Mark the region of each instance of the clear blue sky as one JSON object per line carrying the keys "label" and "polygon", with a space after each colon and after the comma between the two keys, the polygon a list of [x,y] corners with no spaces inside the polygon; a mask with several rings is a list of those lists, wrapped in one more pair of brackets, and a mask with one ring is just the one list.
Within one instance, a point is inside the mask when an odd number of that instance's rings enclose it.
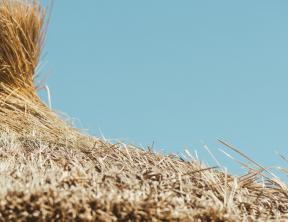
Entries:
{"label": "clear blue sky", "polygon": [[167,152],[179,153],[186,149],[199,151],[202,159],[214,164],[210,157],[203,149],[203,143],[208,145],[222,163],[236,172],[238,166],[218,152],[218,148],[224,148],[215,139],[222,138],[238,147],[253,158],[267,166],[274,165],[286,165],[276,156],[275,151],[288,155],[288,1],[220,1],[172,1],[168,0],[150,1],[90,1],[55,1],[46,44],[44,61],[48,62],[43,72],[50,74],[47,82],[52,92],[52,103],[54,108],[62,111],[79,120],[77,126],[88,129],[91,134],[98,136],[102,133],[106,138],[123,140],[128,142],[145,146],[154,143],[155,149],[163,149]]}

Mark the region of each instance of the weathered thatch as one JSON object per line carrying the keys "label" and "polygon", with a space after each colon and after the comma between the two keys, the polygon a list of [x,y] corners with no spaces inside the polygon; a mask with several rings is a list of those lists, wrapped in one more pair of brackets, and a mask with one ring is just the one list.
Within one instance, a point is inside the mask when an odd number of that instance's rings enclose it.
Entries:
{"label": "weathered thatch", "polygon": [[35,70],[38,63],[44,38],[46,24],[45,11],[36,0],[0,0],[0,221],[237,221],[241,220],[250,221],[274,221],[288,220],[288,186],[275,178],[264,177],[262,184],[256,181],[265,169],[255,162],[256,169],[249,168],[250,172],[241,177],[231,176],[224,172],[203,166],[197,159],[190,155],[184,159],[171,155],[166,156],[121,143],[117,144],[83,135],[78,131],[62,120],[39,99],[34,82]]}
{"label": "weathered thatch", "polygon": [[104,140],[85,150],[58,145],[50,145],[32,135],[19,138],[11,132],[1,132],[0,137],[0,221],[241,221],[283,221],[288,220],[288,209],[287,186],[276,181],[266,179],[265,184],[257,183],[257,172],[252,172],[242,177],[234,177],[227,174],[204,166],[196,159],[191,156],[184,161],[173,155],[165,156],[123,144],[112,144]]}

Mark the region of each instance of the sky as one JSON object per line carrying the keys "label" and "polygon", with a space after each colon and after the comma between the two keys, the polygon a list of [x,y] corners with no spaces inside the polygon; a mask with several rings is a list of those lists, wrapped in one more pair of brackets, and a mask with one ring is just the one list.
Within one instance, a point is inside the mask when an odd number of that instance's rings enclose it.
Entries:
{"label": "sky", "polygon": [[[151,0],[141,1],[124,0],[120,1],[99,1],[95,0],[77,1],[55,1],[42,59],[43,68],[40,73],[51,90],[52,104],[53,108],[67,114],[79,128],[87,129],[90,134],[108,139],[119,140],[145,147],[151,145],[160,152],[182,154],[186,148],[192,153],[196,150],[202,161],[212,165],[216,164],[203,146],[207,145],[221,163],[232,171],[239,172],[240,166],[220,152],[219,148],[227,151],[237,158],[241,158],[217,142],[217,138],[222,138],[265,166],[288,166],[278,157],[277,152],[288,156],[288,26],[287,1],[246,0],[240,1],[190,1]],[[41,97],[45,100],[46,94],[41,91]]]}

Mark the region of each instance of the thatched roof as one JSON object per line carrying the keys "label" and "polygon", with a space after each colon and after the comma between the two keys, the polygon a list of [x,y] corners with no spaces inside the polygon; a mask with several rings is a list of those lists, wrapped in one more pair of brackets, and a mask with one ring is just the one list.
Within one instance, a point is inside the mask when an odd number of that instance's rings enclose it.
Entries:
{"label": "thatched roof", "polygon": [[219,169],[206,167],[197,159],[188,153],[185,160],[171,154],[167,156],[122,143],[114,144],[108,141],[85,135],[62,120],[40,100],[37,94],[37,88],[34,84],[35,72],[40,56],[46,28],[45,10],[36,1],[0,0],[0,221],[237,221],[241,220],[252,221],[288,220],[288,193],[287,185],[272,177],[265,177],[261,184],[257,179],[266,169],[255,163],[255,169],[250,169],[249,173],[241,177],[232,176]]}

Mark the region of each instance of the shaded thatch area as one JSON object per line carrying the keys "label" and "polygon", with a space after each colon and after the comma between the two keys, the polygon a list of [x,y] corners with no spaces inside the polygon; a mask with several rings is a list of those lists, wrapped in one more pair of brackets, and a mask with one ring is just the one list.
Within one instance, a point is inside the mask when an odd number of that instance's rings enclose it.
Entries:
{"label": "shaded thatch area", "polygon": [[[265,177],[261,174],[266,170],[254,163],[256,169],[248,168],[250,172],[240,178],[212,168],[208,168],[187,152],[185,160],[173,155],[166,156],[121,143],[115,144],[85,135],[62,120],[39,99],[34,84],[35,73],[42,47],[46,26],[45,12],[37,1],[0,0],[0,221],[237,221],[241,220],[248,221],[283,221],[288,220],[288,192],[287,185],[272,177]],[[261,183],[257,182],[262,175],[265,180]]]}

